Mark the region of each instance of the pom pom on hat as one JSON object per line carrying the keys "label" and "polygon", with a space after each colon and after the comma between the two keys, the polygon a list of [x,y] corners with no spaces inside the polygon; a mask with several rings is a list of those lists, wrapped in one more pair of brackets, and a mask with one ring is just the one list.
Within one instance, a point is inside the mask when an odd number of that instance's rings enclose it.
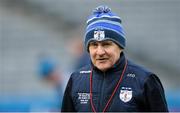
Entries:
{"label": "pom pom on hat", "polygon": [[112,13],[110,8],[106,6],[99,6],[94,10],[92,15],[91,15],[87,21],[86,33],[85,34],[84,44],[87,50],[88,50],[89,42],[92,41],[98,41],[111,40],[124,49],[126,44],[126,42],[124,30],[121,23],[121,18],[113,13]]}
{"label": "pom pom on hat", "polygon": [[111,11],[111,9],[109,7],[105,6],[100,6],[96,8],[93,12],[94,14],[101,13],[107,13]]}

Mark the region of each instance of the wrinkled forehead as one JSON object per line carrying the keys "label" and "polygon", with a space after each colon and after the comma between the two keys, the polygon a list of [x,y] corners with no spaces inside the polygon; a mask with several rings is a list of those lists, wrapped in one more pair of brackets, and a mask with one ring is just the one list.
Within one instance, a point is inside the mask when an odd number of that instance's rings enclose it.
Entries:
{"label": "wrinkled forehead", "polygon": [[104,39],[106,40],[90,40],[89,44],[96,43],[114,43],[115,45],[115,42],[109,39]]}
{"label": "wrinkled forehead", "polygon": [[[114,45],[117,45],[119,48],[119,46],[116,42],[116,41],[111,39],[111,38],[108,39],[107,37],[106,39],[100,40],[93,39],[89,41],[89,45],[88,46],[95,43],[98,44],[102,44],[109,43],[110,45],[110,43]],[[120,48],[121,48],[121,47],[120,46]]]}
{"label": "wrinkled forehead", "polygon": [[93,38],[88,41],[87,50],[89,53],[89,48],[91,45],[98,44],[102,44],[100,45],[105,44],[110,44],[115,46],[119,46],[117,47],[121,50],[123,50],[119,45],[117,41],[111,38],[105,38],[101,40],[98,40],[94,38]]}

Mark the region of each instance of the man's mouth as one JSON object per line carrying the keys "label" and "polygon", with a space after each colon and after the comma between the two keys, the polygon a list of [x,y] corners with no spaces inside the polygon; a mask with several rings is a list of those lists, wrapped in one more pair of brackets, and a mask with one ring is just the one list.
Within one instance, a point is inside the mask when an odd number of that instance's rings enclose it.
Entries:
{"label": "man's mouth", "polygon": [[109,59],[107,58],[98,58],[97,60],[101,61],[105,61]]}

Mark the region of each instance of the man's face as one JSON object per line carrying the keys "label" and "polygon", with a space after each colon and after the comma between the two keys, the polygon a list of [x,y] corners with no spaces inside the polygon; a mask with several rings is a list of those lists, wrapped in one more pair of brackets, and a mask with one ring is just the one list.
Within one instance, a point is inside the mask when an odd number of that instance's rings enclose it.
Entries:
{"label": "man's face", "polygon": [[120,47],[112,41],[105,40],[107,41],[103,41],[97,42],[99,41],[94,41],[90,42],[89,47],[89,51],[92,63],[100,70],[104,72],[113,66],[117,61],[120,57],[120,53],[122,52],[122,48],[121,50]]}

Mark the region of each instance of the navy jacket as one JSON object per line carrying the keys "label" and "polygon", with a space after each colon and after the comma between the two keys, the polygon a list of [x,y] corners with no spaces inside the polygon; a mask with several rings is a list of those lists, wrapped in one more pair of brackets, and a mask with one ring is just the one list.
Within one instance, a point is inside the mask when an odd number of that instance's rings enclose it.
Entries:
{"label": "navy jacket", "polygon": [[[97,112],[102,112],[108,101],[112,93],[118,82],[124,67],[126,59],[123,53],[122,53],[120,58],[118,62],[110,69],[105,72],[99,70],[91,64],[82,68],[78,71],[73,73],[70,78],[65,91],[63,99],[62,108],[62,112],[92,112],[92,107],[90,101],[90,79],[91,67],[92,69],[92,92],[93,96],[92,98],[94,106]],[[163,87],[159,79],[156,75],[149,71],[144,68],[137,65],[128,60],[127,63],[127,67],[121,82],[106,111],[109,112],[120,112],[124,111],[126,112],[151,111],[155,111],[168,112],[168,110]]]}

